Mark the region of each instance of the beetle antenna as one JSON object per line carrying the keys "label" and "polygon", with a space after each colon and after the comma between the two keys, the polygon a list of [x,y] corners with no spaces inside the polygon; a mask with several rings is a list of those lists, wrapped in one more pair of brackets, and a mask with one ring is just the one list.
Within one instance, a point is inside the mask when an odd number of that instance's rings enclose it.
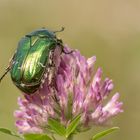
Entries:
{"label": "beetle antenna", "polygon": [[5,72],[0,78],[0,83],[2,80],[7,74],[10,70],[10,67],[7,67]]}
{"label": "beetle antenna", "polygon": [[57,31],[53,31],[53,33],[61,32],[64,31],[65,28],[63,27],[61,27],[61,29]]}

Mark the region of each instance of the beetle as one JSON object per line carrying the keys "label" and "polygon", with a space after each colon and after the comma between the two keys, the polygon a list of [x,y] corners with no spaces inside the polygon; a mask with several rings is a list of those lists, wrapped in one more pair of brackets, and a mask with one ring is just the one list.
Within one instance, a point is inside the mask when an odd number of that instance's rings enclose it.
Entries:
{"label": "beetle", "polygon": [[65,52],[62,40],[57,38],[56,36],[56,32],[60,32],[64,30],[64,28],[63,28],[59,31],[50,31],[44,28],[42,28],[34,31],[26,35],[19,41],[17,49],[10,62],[5,72],[0,79],[0,81],[3,79],[6,74],[10,71],[12,81],[20,90],[29,95],[34,93],[39,89],[42,84],[42,83],[45,73],[48,74],[50,73],[46,73],[47,69],[51,74],[51,68],[49,71],[49,67],[55,67],[53,61],[53,57],[54,51],[57,47],[61,47],[62,52],[66,53],[70,53],[69,52]]}

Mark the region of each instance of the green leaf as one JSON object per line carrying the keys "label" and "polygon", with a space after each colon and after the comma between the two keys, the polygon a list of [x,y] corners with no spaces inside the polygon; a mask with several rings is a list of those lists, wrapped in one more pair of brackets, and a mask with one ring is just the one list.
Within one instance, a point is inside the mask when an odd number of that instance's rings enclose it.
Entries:
{"label": "green leaf", "polygon": [[48,122],[48,124],[55,133],[61,136],[65,136],[66,132],[66,128],[59,122],[53,119],[49,119]]}
{"label": "green leaf", "polygon": [[85,127],[81,127],[77,126],[80,127],[76,129],[75,133],[78,134],[76,133],[86,132],[90,130],[91,128],[92,127],[83,128]]}
{"label": "green leaf", "polygon": [[52,140],[48,135],[44,134],[25,134],[24,136],[25,140]]}
{"label": "green leaf", "polygon": [[97,140],[103,137],[104,136],[109,134],[119,129],[119,127],[113,127],[104,131],[100,132],[93,136],[91,140]]}
{"label": "green leaf", "polygon": [[81,115],[79,115],[75,117],[70,123],[67,127],[66,132],[66,137],[68,137],[74,132],[78,125],[80,121]]}
{"label": "green leaf", "polygon": [[19,135],[13,132],[12,131],[5,128],[0,128],[0,132],[13,136],[17,137],[22,139],[23,138]]}

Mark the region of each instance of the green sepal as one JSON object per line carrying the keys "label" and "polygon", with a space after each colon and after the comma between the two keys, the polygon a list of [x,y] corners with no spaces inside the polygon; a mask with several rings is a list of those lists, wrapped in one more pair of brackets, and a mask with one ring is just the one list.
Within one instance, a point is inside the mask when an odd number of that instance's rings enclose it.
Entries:
{"label": "green sepal", "polygon": [[66,130],[66,138],[68,138],[76,129],[80,121],[81,115],[77,115],[70,123],[67,127]]}
{"label": "green sepal", "polygon": [[25,134],[24,136],[25,140],[52,140],[52,138],[45,134]]}
{"label": "green sepal", "polygon": [[54,119],[49,119],[48,122],[49,127],[57,134],[61,136],[65,136],[66,132],[66,129],[64,125],[63,125],[58,121]]}
{"label": "green sepal", "polygon": [[113,127],[104,131],[100,132],[93,136],[91,140],[97,140],[115,131],[119,129],[119,127]]}

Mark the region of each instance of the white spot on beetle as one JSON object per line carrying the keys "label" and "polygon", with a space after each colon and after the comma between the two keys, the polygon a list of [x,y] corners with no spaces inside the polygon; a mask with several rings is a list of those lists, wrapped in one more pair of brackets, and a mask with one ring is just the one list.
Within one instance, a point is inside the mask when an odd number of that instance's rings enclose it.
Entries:
{"label": "white spot on beetle", "polygon": [[43,87],[42,83],[40,86],[41,90]]}
{"label": "white spot on beetle", "polygon": [[43,79],[40,81],[43,83],[46,81]]}
{"label": "white spot on beetle", "polygon": [[15,65],[19,63],[18,61],[13,61],[13,65],[14,63]]}
{"label": "white spot on beetle", "polygon": [[45,66],[40,62],[37,63],[42,67],[45,68],[47,66]]}
{"label": "white spot on beetle", "polygon": [[44,76],[46,79],[48,76],[47,72]]}
{"label": "white spot on beetle", "polygon": [[25,84],[21,83],[20,85],[23,87],[25,87]]}

